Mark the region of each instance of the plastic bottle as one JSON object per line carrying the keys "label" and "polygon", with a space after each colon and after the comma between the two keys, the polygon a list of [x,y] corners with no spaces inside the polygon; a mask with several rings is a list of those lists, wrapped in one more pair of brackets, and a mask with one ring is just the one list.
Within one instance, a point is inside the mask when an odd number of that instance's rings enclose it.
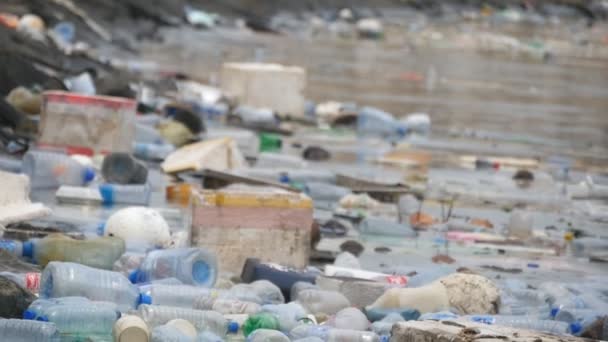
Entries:
{"label": "plastic bottle", "polygon": [[6,272],[0,272],[0,276],[7,278],[16,283],[20,285],[22,288],[26,289],[35,294],[39,292],[41,274],[37,272],[20,273]]}
{"label": "plastic bottle", "polygon": [[212,311],[206,311],[175,307],[150,305],[143,304],[138,307],[138,314],[150,327],[156,327],[165,324],[170,321],[176,319],[182,319],[188,321],[194,325],[198,331],[210,331],[219,336],[225,336],[228,330],[228,322],[220,313]]}
{"label": "plastic bottle", "polygon": [[261,168],[269,168],[278,167],[293,168],[297,169],[300,168],[304,168],[308,165],[307,162],[296,156],[278,153],[264,152],[259,154],[255,166]]}
{"label": "plastic bottle", "polygon": [[290,332],[290,337],[294,340],[309,337],[317,337],[326,342],[336,342],[340,341],[359,342],[380,342],[380,338],[376,333],[368,331],[360,331],[344,329],[336,329],[329,326],[309,325],[299,325]]}
{"label": "plastic bottle", "polygon": [[270,133],[261,133],[260,136],[260,146],[259,148],[260,152],[272,152],[281,150],[282,144],[281,136],[276,134]]}
{"label": "plastic bottle", "polygon": [[151,333],[150,342],[195,342],[194,338],[188,336],[181,331],[177,328],[172,326],[163,325],[154,328]]}
{"label": "plastic bottle", "polygon": [[114,263],[125,251],[125,244],[122,239],[113,237],[102,237],[89,240],[75,240],[64,235],[60,234],[52,234],[40,239],[34,239],[24,242],[9,240],[4,240],[0,245],[0,249],[5,249],[11,251],[18,256],[32,259],[36,263],[44,267],[51,261],[62,261],[79,263],[91,267],[106,269],[111,269]]}
{"label": "plastic bottle", "polygon": [[249,106],[238,106],[234,111],[234,115],[240,119],[243,124],[250,125],[258,125],[262,126],[273,127],[277,126],[279,122],[273,111],[269,109],[248,107]]}
{"label": "plastic bottle", "polygon": [[138,158],[146,160],[163,160],[170,154],[175,151],[175,147],[170,144],[163,144],[141,143],[134,143],[134,155]]}
{"label": "plastic bottle", "polygon": [[407,126],[403,123],[395,119],[391,114],[375,108],[369,107],[364,107],[360,109],[357,121],[357,133],[362,137],[370,136],[401,139],[407,134]]}
{"label": "plastic bottle", "polygon": [[206,302],[219,296],[226,291],[216,289],[212,289],[195,286],[185,285],[175,285],[151,284],[141,288],[140,303],[145,304],[161,305],[199,309],[210,309],[198,304],[200,302]]}
{"label": "plastic bottle", "polygon": [[301,291],[298,295],[298,302],[309,312],[314,314],[319,313],[323,313],[331,315],[335,314],[341,310],[350,306],[350,302],[342,293],[335,291],[331,291],[311,289]]}
{"label": "plastic bottle", "polygon": [[256,330],[261,329],[280,330],[280,324],[278,318],[274,314],[266,312],[262,312],[250,316],[243,325],[242,329],[245,336],[249,336],[253,332]]}
{"label": "plastic bottle", "polygon": [[43,314],[36,319],[54,323],[59,331],[63,334],[110,334],[115,323],[120,317],[120,312],[115,311],[111,307],[91,305],[84,303],[77,303],[73,304],[58,304],[50,306],[43,310]]}
{"label": "plastic bottle", "polygon": [[557,312],[554,319],[557,321],[565,322],[571,325],[571,331],[574,335],[579,333],[605,314],[592,309],[562,309]]}
{"label": "plastic bottle", "polygon": [[405,238],[410,237],[415,237],[416,233],[409,225],[396,222],[384,218],[376,217],[372,217],[368,216],[360,223],[359,228],[361,234],[373,236],[380,236],[401,237]]}
{"label": "plastic bottle", "polygon": [[435,320],[439,321],[446,320],[455,319],[459,317],[459,316],[449,311],[443,311],[439,312],[427,313],[421,315],[418,319],[419,320]]}
{"label": "plastic bottle", "polygon": [[210,332],[207,331],[200,333],[196,339],[196,342],[224,342],[224,339],[223,339],[215,334],[214,334]]}
{"label": "plastic bottle", "polygon": [[133,158],[130,154],[124,153],[112,153],[103,158],[102,169],[102,174],[104,178],[108,183],[119,184],[145,184],[148,176],[148,171],[145,166]]}
{"label": "plastic bottle", "polygon": [[590,254],[595,253],[608,251],[608,239],[587,237],[583,238],[579,238],[572,241],[572,254],[576,257],[588,257]]}
{"label": "plastic bottle", "polygon": [[279,331],[267,329],[258,329],[249,335],[246,342],[290,342],[290,339],[284,334]]}
{"label": "plastic bottle", "polygon": [[95,177],[95,171],[92,167],[84,166],[74,159],[64,154],[57,153],[46,151],[29,151],[24,155],[22,168],[24,173],[29,176],[31,189],[46,188],[55,188],[64,185],[82,186],[92,181]]}
{"label": "plastic bottle", "polygon": [[290,298],[293,302],[294,301],[298,300],[298,296],[300,292],[309,289],[319,289],[319,287],[315,284],[309,282],[301,281],[296,281],[292,286],[290,292]]}
{"label": "plastic bottle", "polygon": [[31,303],[29,307],[24,311],[23,315],[24,319],[32,319],[45,321],[48,320],[49,310],[57,306],[85,306],[91,308],[96,308],[116,313],[119,312],[117,304],[111,302],[93,301],[89,300],[88,298],[76,296],[70,296],[72,297],[67,297],[44,299],[38,299]]}
{"label": "plastic bottle", "polygon": [[284,297],[280,288],[273,283],[267,280],[261,279],[263,280],[257,280],[249,284],[256,294],[261,298],[263,302],[262,304],[280,304],[285,303]]}
{"label": "plastic bottle", "polygon": [[261,311],[262,307],[256,303],[243,301],[236,299],[230,299],[214,298],[207,296],[198,299],[194,303],[194,308],[202,310],[210,310],[218,312],[224,314],[254,314]]}
{"label": "plastic bottle", "polygon": [[290,331],[302,321],[300,320],[307,318],[307,313],[305,309],[299,304],[295,302],[291,302],[284,304],[273,304],[265,305],[261,308],[263,312],[270,313],[275,315],[279,322],[279,327],[281,331],[286,332]]}
{"label": "plastic bottle", "polygon": [[467,316],[471,321],[492,325],[499,325],[516,328],[540,331],[560,335],[566,335],[574,332],[571,330],[577,327],[564,322],[538,319],[530,316],[520,316],[498,315],[475,315],[471,316]]}
{"label": "plastic bottle", "polygon": [[135,140],[138,143],[157,144],[161,144],[165,143],[165,142],[162,136],[158,131],[158,130],[151,126],[139,122],[134,126],[136,127]]}
{"label": "plastic bottle", "polygon": [[133,205],[148,205],[151,193],[151,187],[148,183],[141,185],[138,184],[134,185],[106,184],[99,185],[99,189],[104,205],[124,204]]}
{"label": "plastic bottle", "polygon": [[8,319],[0,319],[0,335],[3,341],[18,342],[60,342],[60,336],[55,324],[51,323],[28,320]]}
{"label": "plastic bottle", "polygon": [[[337,313],[334,317],[329,320],[328,324],[336,328],[341,329],[368,330],[370,323],[364,313],[360,310],[356,308],[350,307],[342,310]],[[397,314],[386,316],[383,320],[385,320],[389,317],[398,316],[403,320],[401,316]]]}
{"label": "plastic bottle", "polygon": [[371,330],[377,334],[381,336],[386,336],[391,334],[392,328],[395,323],[405,321],[405,320],[400,314],[396,313],[391,313],[383,318],[382,320],[374,322],[372,325]]}
{"label": "plastic bottle", "polygon": [[150,332],[145,322],[139,317],[132,315],[128,315],[120,318],[115,324],[113,328],[113,337],[115,342],[149,342],[150,336]]}
{"label": "plastic bottle", "polygon": [[333,204],[338,202],[345,196],[351,193],[350,189],[326,183],[314,182],[306,182],[304,189],[305,193],[315,201],[324,201],[329,202]]}
{"label": "plastic bottle", "polygon": [[175,248],[177,249],[157,250],[149,252],[138,270],[132,273],[129,278],[134,283],[138,283],[149,282],[154,280],[172,277],[177,278],[185,284],[207,287],[212,287],[216,282],[218,266],[217,261],[214,255],[200,248]]}
{"label": "plastic bottle", "polygon": [[67,262],[50,262],[44,270],[41,277],[40,294],[41,298],[51,298],[71,296],[80,296],[85,297],[91,300],[104,301],[116,303],[121,311],[126,311],[135,308],[139,299],[139,292],[137,288],[129,282],[127,278],[120,273],[92,268],[79,264]]}

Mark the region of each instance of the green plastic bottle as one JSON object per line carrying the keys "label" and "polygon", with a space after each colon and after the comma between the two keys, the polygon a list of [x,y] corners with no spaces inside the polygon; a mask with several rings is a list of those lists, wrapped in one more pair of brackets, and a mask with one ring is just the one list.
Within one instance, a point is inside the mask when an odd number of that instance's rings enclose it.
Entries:
{"label": "green plastic bottle", "polygon": [[282,148],[282,143],[281,136],[276,134],[270,133],[260,133],[260,152],[273,152],[278,151]]}
{"label": "green plastic bottle", "polygon": [[245,335],[245,336],[249,336],[252,332],[258,329],[280,330],[279,326],[279,322],[277,318],[274,314],[262,312],[257,314],[252,315],[245,321],[242,329]]}

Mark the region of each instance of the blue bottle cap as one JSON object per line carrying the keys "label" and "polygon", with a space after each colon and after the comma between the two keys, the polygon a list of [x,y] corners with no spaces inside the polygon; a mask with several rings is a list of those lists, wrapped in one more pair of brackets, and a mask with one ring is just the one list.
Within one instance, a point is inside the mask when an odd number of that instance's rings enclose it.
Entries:
{"label": "blue bottle cap", "polygon": [[139,276],[139,272],[140,271],[136,270],[132,272],[131,272],[128,277],[131,283],[136,284],[137,284],[138,276]]}
{"label": "blue bottle cap", "polygon": [[539,264],[535,263],[529,263],[528,262],[527,267],[532,268],[539,268]]}
{"label": "blue bottle cap", "polygon": [[31,310],[25,310],[23,314],[23,319],[28,320],[34,320],[36,317],[36,312]]}
{"label": "blue bottle cap", "polygon": [[34,245],[32,241],[24,241],[22,247],[22,256],[30,258],[33,258],[34,252]]}
{"label": "blue bottle cap", "polygon": [[279,182],[285,184],[289,184],[290,182],[289,176],[285,173],[283,173],[280,175]]}
{"label": "blue bottle cap", "polygon": [[209,264],[203,261],[197,261],[193,263],[192,270],[192,277],[194,281],[198,284],[202,285],[206,283],[209,279],[211,272]]}
{"label": "blue bottle cap", "polygon": [[96,230],[98,236],[104,236],[105,232],[105,222],[99,223]]}
{"label": "blue bottle cap", "polygon": [[555,318],[559,312],[560,310],[560,308],[558,307],[554,307],[553,309],[552,307],[550,314],[552,318]]}
{"label": "blue bottle cap", "polygon": [[41,317],[36,318],[37,321],[48,322],[49,322],[48,317],[44,316],[39,316]]}
{"label": "blue bottle cap", "polygon": [[90,167],[86,167],[84,171],[83,179],[85,183],[88,183],[94,180],[96,174],[94,169]]}
{"label": "blue bottle cap", "polygon": [[397,133],[399,137],[404,137],[407,133],[407,128],[402,126],[399,126],[397,129]]}
{"label": "blue bottle cap", "polygon": [[579,322],[575,322],[570,324],[570,332],[575,335],[581,332],[583,327],[582,326]]}
{"label": "blue bottle cap", "polygon": [[114,203],[114,190],[112,185],[110,184],[103,184],[99,186],[99,188],[100,194],[103,200],[103,204],[106,205],[110,205]]}
{"label": "blue bottle cap", "polygon": [[381,336],[380,337],[380,342],[389,342],[390,340],[390,336],[388,335],[383,335]]}
{"label": "blue bottle cap", "polygon": [[152,303],[152,297],[144,293],[140,293],[138,303],[138,305],[143,304],[151,305]]}
{"label": "blue bottle cap", "polygon": [[228,324],[228,332],[231,333],[235,334],[237,333],[239,329],[239,325],[238,322],[232,321],[231,320]]}

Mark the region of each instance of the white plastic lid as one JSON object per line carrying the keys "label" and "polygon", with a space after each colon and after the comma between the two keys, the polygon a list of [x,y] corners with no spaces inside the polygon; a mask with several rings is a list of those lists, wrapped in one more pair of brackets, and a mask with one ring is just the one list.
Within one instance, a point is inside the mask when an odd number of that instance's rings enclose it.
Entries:
{"label": "white plastic lid", "polygon": [[114,341],[121,342],[148,342],[150,337],[149,329],[144,321],[140,317],[136,316],[128,315],[120,318],[115,324],[113,329]]}

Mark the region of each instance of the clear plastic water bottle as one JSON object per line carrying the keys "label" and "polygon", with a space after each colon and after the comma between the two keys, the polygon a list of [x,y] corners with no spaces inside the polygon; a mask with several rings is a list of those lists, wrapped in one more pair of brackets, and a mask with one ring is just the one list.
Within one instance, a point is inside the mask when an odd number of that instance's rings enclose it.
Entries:
{"label": "clear plastic water bottle", "polygon": [[217,279],[218,265],[215,256],[205,250],[198,248],[179,248],[175,249],[157,250],[149,252],[138,270],[132,273],[129,278],[134,283],[143,283],[165,278],[174,277],[187,284],[205,287],[213,287]]}
{"label": "clear plastic water bottle", "polygon": [[29,176],[32,189],[45,188],[55,188],[64,185],[82,186],[92,181],[95,177],[95,170],[91,167],[85,166],[67,155],[48,151],[41,151],[29,151],[24,155],[22,168],[24,173]]}
{"label": "clear plastic water bottle", "polygon": [[331,315],[335,314],[343,309],[351,306],[349,301],[342,293],[335,291],[331,291],[312,289],[300,291],[298,297],[298,301],[308,312],[319,313],[323,313]]}
{"label": "clear plastic water bottle", "polygon": [[[370,323],[364,313],[360,310],[356,308],[350,307],[344,309],[340,311],[332,318],[326,323],[338,329],[368,330]],[[400,315],[396,313],[392,315],[397,315],[401,317]],[[388,315],[392,318],[394,316]],[[386,316],[384,320],[387,320]]]}
{"label": "clear plastic water bottle", "polygon": [[175,285],[151,284],[141,288],[141,296],[140,303],[145,304],[162,305],[189,308],[202,309],[209,309],[198,304],[200,302],[206,302],[210,299],[216,298],[226,291],[215,289],[205,288],[196,286],[184,285]]}
{"label": "clear plastic water bottle", "polygon": [[76,303],[72,304],[58,304],[50,306],[43,310],[43,314],[37,318],[38,320],[52,322],[62,334],[111,334],[114,324],[120,317],[120,313],[108,306],[89,305],[86,303]]}
{"label": "clear plastic water bottle", "polygon": [[175,147],[170,144],[164,144],[142,143],[134,143],[134,155],[138,158],[146,160],[163,160],[170,154],[175,151]]}
{"label": "clear plastic water bottle", "polygon": [[121,311],[127,311],[136,307],[139,300],[139,292],[136,286],[130,283],[128,279],[120,273],[92,268],[80,264],[65,262],[50,262],[42,273],[41,279],[40,292],[41,298],[53,298],[71,296],[80,296],[85,297],[91,300],[111,302],[116,303]]}
{"label": "clear plastic water bottle", "polygon": [[10,319],[0,319],[0,335],[3,341],[18,342],[60,342],[60,335],[54,323],[52,323],[28,320]]}
{"label": "clear plastic water bottle", "polygon": [[281,331],[288,332],[290,331],[299,324],[300,320],[307,317],[307,313],[305,309],[299,304],[295,302],[292,302],[284,304],[274,304],[264,305],[262,308],[262,312],[271,313],[275,315],[278,320]]}
{"label": "clear plastic water bottle", "polygon": [[290,339],[286,335],[279,331],[267,329],[257,329],[247,337],[247,342],[290,342]]}
{"label": "clear plastic water bottle", "polygon": [[221,298],[214,298],[209,296],[205,296],[197,299],[194,303],[194,308],[202,310],[210,310],[218,312],[222,314],[254,314],[261,311],[262,307],[257,303],[242,301],[237,299]]}
{"label": "clear plastic water bottle", "polygon": [[338,329],[327,326],[311,325],[301,325],[294,328],[290,333],[290,337],[294,340],[309,337],[317,337],[327,342],[349,341],[350,342],[380,342],[380,338],[376,333],[368,331],[360,331],[344,329]]}
{"label": "clear plastic water bottle", "polygon": [[394,118],[392,114],[383,111],[376,108],[368,107],[364,107],[360,109],[357,122],[357,133],[363,137],[380,137],[392,139],[401,139],[407,134],[407,126],[402,122],[400,122]]}
{"label": "clear plastic water bottle", "polygon": [[91,308],[95,308],[110,311],[115,313],[119,312],[117,304],[110,302],[92,301],[84,297],[73,296],[71,297],[67,297],[44,299],[38,299],[31,303],[27,310],[23,313],[23,318],[35,320],[48,321],[49,312],[48,310],[57,306],[85,306]]}
{"label": "clear plastic water bottle", "polygon": [[193,324],[198,331],[210,331],[219,336],[225,336],[228,330],[228,322],[221,313],[210,311],[206,311],[167,306],[160,306],[141,304],[138,309],[138,314],[149,326],[156,327],[165,324],[170,321],[176,319],[183,319]]}
{"label": "clear plastic water bottle", "polygon": [[292,301],[296,301],[300,292],[309,289],[319,289],[319,287],[315,284],[313,284],[308,282],[300,281],[296,281],[292,286],[290,292],[290,298]]}
{"label": "clear plastic water bottle", "polygon": [[544,320],[529,316],[492,315],[475,315],[471,316],[467,316],[471,321],[493,325],[498,325],[516,328],[540,331],[560,335],[565,335],[573,333],[572,328],[576,329],[576,327],[564,322],[549,320]]}
{"label": "clear plastic water bottle", "polygon": [[232,287],[224,297],[225,298],[235,298],[242,301],[251,302],[263,305],[266,304],[281,304],[285,302],[281,289],[271,282],[267,280],[258,280],[248,284],[238,284]]}
{"label": "clear plastic water bottle", "polygon": [[125,251],[125,244],[122,239],[113,237],[103,237],[87,240],[75,240],[60,234],[53,234],[41,239],[34,239],[24,242],[13,240],[3,240],[0,244],[0,249],[4,249],[11,252],[16,256],[30,259],[43,267],[52,261],[63,261],[79,263],[88,266],[105,269],[111,269],[114,263]]}
{"label": "clear plastic water bottle", "polygon": [[196,342],[224,342],[224,339],[223,339],[215,334],[214,334],[210,332],[206,331],[199,334],[196,339]]}
{"label": "clear plastic water bottle", "polygon": [[255,303],[260,305],[265,304],[264,301],[255,291],[249,284],[237,284],[230,288],[227,292],[221,296],[221,298],[228,299],[237,299],[242,301]]}
{"label": "clear plastic water bottle", "polygon": [[286,168],[296,168],[294,169],[304,168],[307,166],[307,162],[297,156],[278,153],[268,152],[264,152],[259,154],[255,166],[261,168],[285,167]]}
{"label": "clear plastic water bottle", "polygon": [[105,205],[123,204],[134,205],[148,205],[151,193],[151,187],[148,183],[140,185],[138,184],[131,185],[109,184],[103,184],[98,187],[102,198]]}

